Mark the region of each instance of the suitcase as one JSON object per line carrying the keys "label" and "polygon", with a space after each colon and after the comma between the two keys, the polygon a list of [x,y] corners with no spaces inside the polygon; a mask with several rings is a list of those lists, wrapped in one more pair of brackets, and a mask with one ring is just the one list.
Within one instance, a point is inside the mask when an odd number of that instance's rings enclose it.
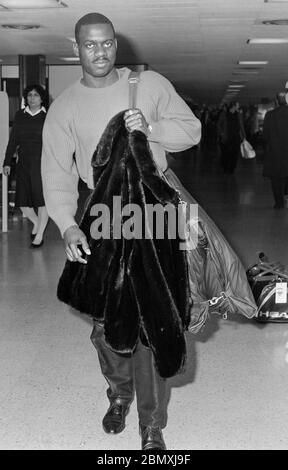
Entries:
{"label": "suitcase", "polygon": [[270,262],[264,253],[259,253],[259,261],[247,270],[247,277],[258,308],[255,320],[262,323],[271,322],[277,323],[288,322],[288,271],[286,267],[279,262]]}

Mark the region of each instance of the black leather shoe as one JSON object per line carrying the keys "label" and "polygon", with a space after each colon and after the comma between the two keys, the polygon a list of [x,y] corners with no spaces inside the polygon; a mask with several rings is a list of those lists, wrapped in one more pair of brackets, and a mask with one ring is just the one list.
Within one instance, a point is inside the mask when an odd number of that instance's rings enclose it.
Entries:
{"label": "black leather shoe", "polygon": [[110,405],[108,410],[103,419],[102,423],[104,431],[107,433],[117,434],[123,431],[125,427],[125,418],[129,411],[129,407],[116,401]]}
{"label": "black leather shoe", "polygon": [[142,441],[142,450],[146,451],[155,449],[156,450],[166,450],[165,442],[164,441],[161,428],[159,427],[146,426],[140,425],[140,434]]}
{"label": "black leather shoe", "polygon": [[34,248],[33,249],[42,247],[44,243],[44,242],[43,238],[42,241],[38,244],[34,244],[33,241],[30,245],[30,248]]}

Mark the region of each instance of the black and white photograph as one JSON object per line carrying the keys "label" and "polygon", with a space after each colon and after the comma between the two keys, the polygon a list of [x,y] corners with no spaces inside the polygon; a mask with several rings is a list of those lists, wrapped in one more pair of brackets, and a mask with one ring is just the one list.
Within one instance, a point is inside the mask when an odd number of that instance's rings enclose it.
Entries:
{"label": "black and white photograph", "polygon": [[0,451],[88,451],[93,465],[119,465],[125,468],[141,465],[192,465],[197,451],[288,450],[288,47],[288,0],[0,0]]}

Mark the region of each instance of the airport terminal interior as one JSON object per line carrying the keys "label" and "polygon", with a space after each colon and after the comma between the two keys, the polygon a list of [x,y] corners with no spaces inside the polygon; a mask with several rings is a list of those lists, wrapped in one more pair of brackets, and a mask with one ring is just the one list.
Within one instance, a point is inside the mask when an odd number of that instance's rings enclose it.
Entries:
{"label": "airport terminal interior", "polygon": [[[1,417],[0,448],[5,449],[92,450],[101,449],[116,450],[139,449],[138,420],[135,402],[131,407],[125,430],[120,435],[106,435],[102,429],[101,421],[107,406],[106,383],[100,371],[96,352],[89,338],[92,328],[91,320],[56,299],[56,287],[65,262],[63,242],[54,223],[50,220],[43,247],[37,250],[29,249],[31,224],[16,211],[9,214],[9,232],[1,234],[1,295],[0,299],[1,321]],[[225,320],[214,313],[198,335],[187,334],[187,361],[185,373],[168,380],[169,386],[168,424],[164,431],[167,446],[170,450],[253,449],[287,449],[287,405],[288,323],[263,324],[235,315]],[[288,264],[287,239],[288,209],[274,210],[269,181],[263,178],[261,158],[248,161],[240,158],[234,175],[223,175],[217,154],[203,154],[199,148],[169,158],[169,163],[184,185],[213,219],[239,256],[245,268],[257,262],[258,253],[264,251],[270,260]]]}
{"label": "airport terminal interior", "polygon": [[[185,187],[216,224],[238,256],[246,270],[258,262],[261,252],[271,261],[282,263],[288,270],[288,195],[282,208],[275,208],[269,179],[263,176],[264,150],[262,136],[264,114],[275,107],[275,95],[288,92],[287,49],[288,0],[124,0],[0,0],[0,99],[7,94],[6,138],[13,123],[15,113],[23,103],[21,92],[32,77],[45,87],[52,101],[82,74],[80,63],[72,52],[75,22],[83,15],[97,9],[112,19],[116,26],[119,52],[117,67],[126,66],[139,71],[150,69],[167,77],[202,122],[202,141],[190,149],[167,156],[169,165]],[[58,282],[66,260],[63,240],[55,223],[49,219],[42,247],[31,249],[31,223],[15,205],[15,173],[7,180],[1,173],[7,141],[0,141],[0,331],[0,450],[141,450],[136,402],[131,405],[124,431],[116,435],[104,433],[102,419],[108,407],[107,384],[100,370],[97,353],[90,340],[93,324],[91,318],[59,301],[56,294]],[[212,313],[197,334],[186,331],[187,357],[184,371],[167,380],[167,424],[163,432],[168,451],[219,450],[287,450],[288,328],[288,321],[263,323],[237,314],[223,315]],[[251,159],[243,159],[239,151],[235,173],[223,172],[219,140],[207,132],[207,118],[235,100],[245,114],[251,105],[260,121],[251,133],[256,156]],[[89,191],[83,184],[79,186],[78,221]],[[1,133],[4,112],[1,106],[0,119]]]}

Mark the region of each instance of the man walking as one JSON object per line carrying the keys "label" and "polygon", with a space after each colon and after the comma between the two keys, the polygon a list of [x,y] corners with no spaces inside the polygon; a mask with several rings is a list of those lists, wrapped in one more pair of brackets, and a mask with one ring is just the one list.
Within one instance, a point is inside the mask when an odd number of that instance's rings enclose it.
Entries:
{"label": "man walking", "polygon": [[[119,69],[115,67],[117,41],[113,25],[109,19],[99,13],[90,13],[79,19],[75,28],[76,43],[74,47],[75,54],[79,56],[83,72],[83,77],[59,96],[52,104],[48,113],[43,134],[42,174],[45,198],[49,214],[58,226],[64,239],[66,255],[71,262],[85,263],[80,247],[87,256],[90,252],[85,235],[75,222],[78,194],[77,187],[79,176],[92,190],[93,186],[93,177],[91,159],[103,132],[111,118],[119,112],[128,108],[129,87],[128,80],[131,71],[125,67]],[[165,411],[164,407],[165,381],[158,374],[154,366],[152,352],[139,341],[135,352],[131,355],[116,354],[106,345],[103,324],[95,322],[91,337],[92,342],[97,350],[102,372],[108,383],[107,394],[110,404],[102,422],[104,431],[108,433],[119,433],[125,428],[125,421],[135,390],[143,450],[166,449],[161,429],[165,426]],[[175,91],[170,82],[160,74],[150,71],[140,73],[137,95],[137,109],[131,109],[124,114],[125,126],[129,132],[136,130],[143,132],[147,137],[155,162],[162,171],[166,171],[167,165],[165,152],[177,152],[182,151],[198,143],[201,135],[201,125],[190,109]]]}

